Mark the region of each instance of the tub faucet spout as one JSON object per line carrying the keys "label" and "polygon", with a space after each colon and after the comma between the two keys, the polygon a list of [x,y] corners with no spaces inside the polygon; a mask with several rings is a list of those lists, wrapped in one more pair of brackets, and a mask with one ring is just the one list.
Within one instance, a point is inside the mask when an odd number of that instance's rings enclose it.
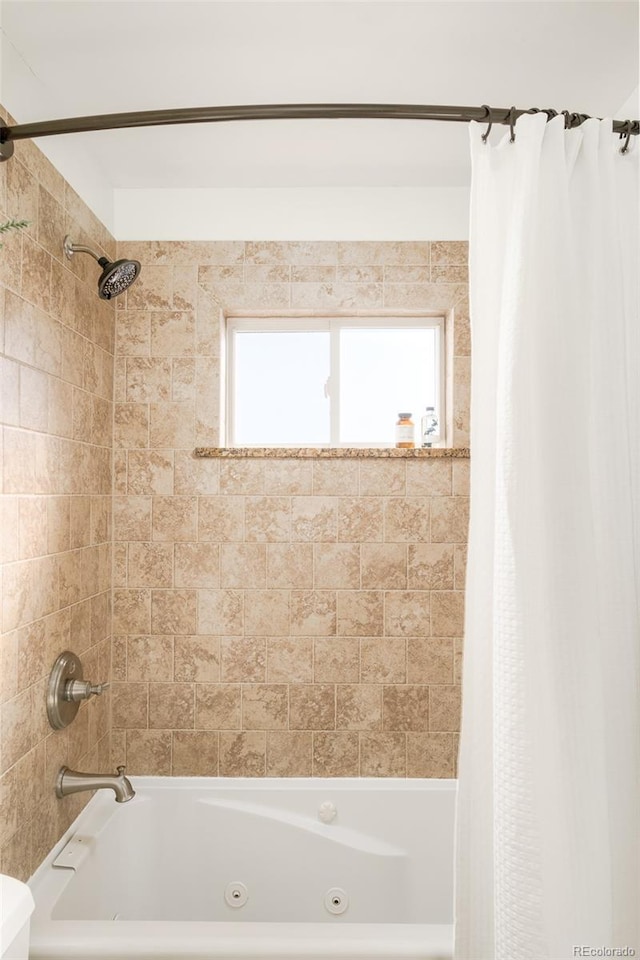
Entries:
{"label": "tub faucet spout", "polygon": [[115,792],[115,800],[120,803],[127,802],[135,796],[135,792],[128,778],[124,775],[125,771],[125,766],[117,766],[117,775],[74,772],[65,766],[61,766],[56,779],[56,797],[61,798],[82,791],[109,788]]}

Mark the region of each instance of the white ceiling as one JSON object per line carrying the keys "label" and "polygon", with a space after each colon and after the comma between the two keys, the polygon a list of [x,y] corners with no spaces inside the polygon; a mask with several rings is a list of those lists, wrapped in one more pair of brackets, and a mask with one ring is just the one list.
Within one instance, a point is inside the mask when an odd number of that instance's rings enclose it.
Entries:
{"label": "white ceiling", "polygon": [[[389,102],[565,108],[602,116],[613,114],[638,84],[638,6],[636,2],[456,2],[190,2],[186,0],[5,0],[0,4],[2,35],[2,100],[20,122],[99,113],[219,104],[309,102]],[[263,121],[93,133],[54,138],[77,156],[106,190],[209,188],[354,187],[459,187],[469,184],[467,125],[417,121],[334,121]]]}

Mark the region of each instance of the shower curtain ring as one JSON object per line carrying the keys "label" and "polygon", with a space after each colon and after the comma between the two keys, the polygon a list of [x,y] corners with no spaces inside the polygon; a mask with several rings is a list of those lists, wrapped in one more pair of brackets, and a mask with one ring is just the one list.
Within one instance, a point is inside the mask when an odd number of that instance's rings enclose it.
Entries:
{"label": "shower curtain ring", "polygon": [[487,104],[482,105],[485,112],[485,119],[488,120],[488,126],[486,130],[482,135],[481,138],[484,144],[486,144],[492,127],[491,109]]}
{"label": "shower curtain ring", "polygon": [[514,143],[516,138],[515,135],[515,127],[516,119],[515,114],[516,110],[515,106],[512,106],[509,112],[510,143]]}
{"label": "shower curtain ring", "polygon": [[[621,148],[619,152],[624,155],[624,154],[628,153],[630,140],[632,133],[633,121],[627,120],[625,125],[626,127],[626,138],[624,144]],[[624,132],[620,134],[620,139],[624,134]]]}
{"label": "shower curtain ring", "polygon": [[567,110],[563,110],[562,113],[565,119],[564,128],[566,131],[572,127],[573,119],[574,115]]}

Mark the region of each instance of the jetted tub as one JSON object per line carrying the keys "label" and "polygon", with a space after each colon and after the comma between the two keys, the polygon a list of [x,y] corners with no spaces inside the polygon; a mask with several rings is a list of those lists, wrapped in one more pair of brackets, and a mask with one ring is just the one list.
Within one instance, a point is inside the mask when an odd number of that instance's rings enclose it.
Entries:
{"label": "jetted tub", "polygon": [[31,921],[31,960],[110,958],[250,960],[257,958],[331,958],[441,960],[452,956],[453,833],[455,780],[132,778],[137,794],[129,803],[115,804],[111,791],[98,792],[29,882],[37,905]]}

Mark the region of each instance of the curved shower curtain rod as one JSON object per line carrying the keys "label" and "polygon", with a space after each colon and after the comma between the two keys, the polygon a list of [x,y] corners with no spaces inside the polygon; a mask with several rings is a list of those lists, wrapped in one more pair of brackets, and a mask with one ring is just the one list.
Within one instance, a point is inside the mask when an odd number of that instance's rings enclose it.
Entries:
{"label": "curved shower curtain rod", "polygon": [[[336,119],[340,118],[438,120],[457,122],[484,121],[490,124],[509,124],[512,128],[519,116],[529,113],[545,112],[549,120],[559,113],[552,109],[531,109],[476,107],[382,104],[280,104],[276,105],[251,105],[219,106],[119,113],[71,118],[10,126],[0,126],[0,161],[9,159],[13,153],[15,141],[40,137],[101,130],[196,123],[250,120],[307,119]],[[613,132],[628,137],[640,134],[640,120],[617,121],[613,122]],[[563,111],[566,128],[578,126],[590,117],[585,114]]]}

